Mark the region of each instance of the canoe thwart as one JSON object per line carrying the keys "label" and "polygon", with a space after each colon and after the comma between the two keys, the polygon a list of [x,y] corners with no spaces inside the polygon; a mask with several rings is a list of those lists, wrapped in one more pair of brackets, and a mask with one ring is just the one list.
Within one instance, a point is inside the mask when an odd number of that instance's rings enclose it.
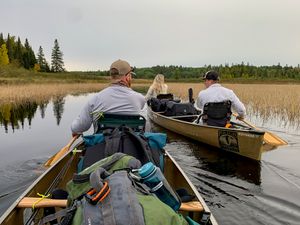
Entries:
{"label": "canoe thwart", "polygon": [[[37,197],[24,197],[19,203],[17,207],[20,208],[32,208],[32,207],[35,203],[35,208],[52,207],[63,207],[61,208],[67,207],[67,200],[65,199],[48,199],[46,198],[41,200],[41,198]],[[200,212],[203,211],[203,207],[200,202],[196,201],[190,201],[192,202],[187,202],[181,203],[180,209],[178,210],[183,211],[196,211]]]}
{"label": "canoe thwart", "polygon": [[67,200],[65,199],[49,199],[45,198],[41,200],[41,198],[39,197],[24,197],[19,203],[17,206],[19,208],[32,208],[34,204],[35,209],[36,208],[51,207],[66,207],[67,205]]}
{"label": "canoe thwart", "polygon": [[196,118],[194,119],[198,118],[199,115],[183,115],[181,116],[168,116],[168,118],[176,119],[179,118],[177,119],[184,118]]}

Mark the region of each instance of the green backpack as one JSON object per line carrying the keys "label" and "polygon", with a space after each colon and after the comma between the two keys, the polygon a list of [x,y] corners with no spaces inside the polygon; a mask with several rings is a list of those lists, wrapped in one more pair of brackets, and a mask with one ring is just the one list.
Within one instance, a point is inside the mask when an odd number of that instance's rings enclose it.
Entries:
{"label": "green backpack", "polygon": [[[183,216],[177,213],[170,207],[158,199],[156,196],[145,189],[143,184],[134,181],[130,175],[129,170],[139,168],[141,165],[140,161],[133,157],[122,153],[115,153],[115,154],[99,161],[78,174],[74,176],[73,180],[69,181],[67,185],[67,190],[69,194],[68,201],[69,211],[73,213],[69,222],[64,224],[78,225],[95,224],[100,225],[104,224],[115,225],[175,225],[189,225]],[[65,220],[69,219],[66,216]]]}

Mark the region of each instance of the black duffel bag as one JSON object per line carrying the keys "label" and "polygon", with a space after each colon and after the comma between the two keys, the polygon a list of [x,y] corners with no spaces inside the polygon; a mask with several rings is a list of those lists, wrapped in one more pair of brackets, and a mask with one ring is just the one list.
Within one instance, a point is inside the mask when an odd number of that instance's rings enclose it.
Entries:
{"label": "black duffel bag", "polygon": [[147,103],[151,108],[154,112],[165,112],[167,107],[167,103],[171,101],[173,102],[177,102],[177,103],[181,101],[179,100],[162,99],[155,98],[151,98]]}
{"label": "black duffel bag", "polygon": [[164,114],[164,115],[169,116],[176,116],[193,115],[197,115],[197,111],[193,104],[191,103],[177,103],[172,101],[168,101],[166,105],[166,110]]}

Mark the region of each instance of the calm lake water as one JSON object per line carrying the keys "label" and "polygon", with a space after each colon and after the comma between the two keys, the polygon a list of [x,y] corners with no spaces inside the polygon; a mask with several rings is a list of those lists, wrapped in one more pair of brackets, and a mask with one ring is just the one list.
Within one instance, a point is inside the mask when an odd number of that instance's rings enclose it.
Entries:
{"label": "calm lake water", "polygon": [[[154,131],[167,132],[169,141],[166,147],[182,167],[202,195],[220,224],[299,224],[300,218],[300,133],[297,128],[284,126],[282,122],[270,119],[262,122],[259,117],[249,117],[248,120],[260,127],[275,133],[289,142],[289,145],[264,153],[261,162],[257,162],[212,149],[173,133],[167,131],[149,122],[149,127]],[[28,104],[12,111],[9,106],[1,107],[0,112],[0,203],[0,216],[10,205],[43,171],[42,166],[45,161],[64,146],[71,139],[70,125],[72,121],[79,113],[83,105],[93,94],[82,96],[68,96],[63,99],[58,99],[42,105]],[[91,129],[88,133],[92,133]]]}

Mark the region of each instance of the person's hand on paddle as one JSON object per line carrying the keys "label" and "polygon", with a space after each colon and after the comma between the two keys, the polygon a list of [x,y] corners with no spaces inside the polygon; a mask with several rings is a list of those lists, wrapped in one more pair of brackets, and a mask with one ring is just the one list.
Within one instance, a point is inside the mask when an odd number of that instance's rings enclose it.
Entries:
{"label": "person's hand on paddle", "polygon": [[242,121],[244,120],[244,117],[239,115],[235,118]]}

